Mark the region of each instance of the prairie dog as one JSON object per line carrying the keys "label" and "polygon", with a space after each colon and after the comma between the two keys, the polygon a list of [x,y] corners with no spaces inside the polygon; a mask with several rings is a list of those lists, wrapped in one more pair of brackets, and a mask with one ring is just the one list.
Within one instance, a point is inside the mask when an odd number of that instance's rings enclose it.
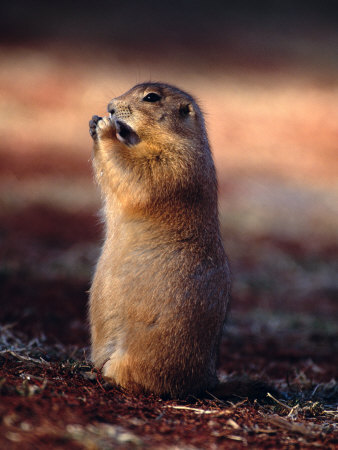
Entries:
{"label": "prairie dog", "polygon": [[94,173],[102,193],[105,224],[105,239],[90,291],[90,319],[92,343],[92,360],[96,367],[101,368],[105,379],[134,392],[152,393],[166,397],[183,397],[189,394],[199,394],[217,385],[216,365],[223,324],[225,319],[229,288],[229,270],[219,231],[216,175],[202,113],[193,97],[175,87],[161,83],[142,83],[111,101],[108,106],[109,117],[94,116],[90,122],[90,133],[94,142],[93,161]]}

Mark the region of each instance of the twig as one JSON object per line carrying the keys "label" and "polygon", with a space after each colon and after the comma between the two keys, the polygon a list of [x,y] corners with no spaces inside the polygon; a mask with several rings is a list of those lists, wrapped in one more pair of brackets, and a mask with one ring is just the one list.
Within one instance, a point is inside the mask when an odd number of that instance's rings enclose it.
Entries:
{"label": "twig", "polygon": [[212,397],[214,399],[219,402],[224,404],[224,401],[223,401],[210,392],[208,391],[205,392]]}
{"label": "twig", "polygon": [[240,436],[232,435],[225,435],[224,437],[228,439],[232,439],[231,440],[243,442],[246,446],[247,443],[247,440],[244,438]]}
{"label": "twig", "polygon": [[278,404],[286,409],[291,412],[294,408],[290,407],[284,403],[276,399],[273,395],[268,392],[267,395],[267,397],[271,398],[273,400]]}
{"label": "twig", "polygon": [[233,419],[229,418],[226,423],[228,425],[234,429],[237,430],[241,428]]}
{"label": "twig", "polygon": [[13,351],[9,350],[10,351],[1,351],[0,353],[3,354],[9,353],[10,354],[19,360],[23,362],[31,362],[35,364],[42,364],[49,365],[49,363],[42,358],[38,359],[33,358],[26,356],[20,355],[17,353]]}
{"label": "twig", "polygon": [[236,409],[237,408],[240,406],[241,406],[247,402],[249,400],[246,398],[241,401],[237,403],[232,403],[234,402],[228,401],[228,402],[231,406],[231,407]]}
{"label": "twig", "polygon": [[105,393],[106,391],[106,390],[101,383],[100,379],[101,375],[101,372],[99,371],[97,371],[97,375],[96,380],[99,385],[102,391],[103,390]]}
{"label": "twig", "polygon": [[269,422],[278,427],[289,431],[309,436],[314,437],[318,435],[320,430],[319,427],[312,424],[312,426],[303,424],[304,423],[291,422],[284,418],[277,415],[274,415],[269,418]]}
{"label": "twig", "polygon": [[180,410],[184,410],[193,411],[197,413],[206,414],[220,413],[222,411],[216,410],[205,410],[197,408],[183,406],[181,405],[166,405],[163,407],[176,409]]}

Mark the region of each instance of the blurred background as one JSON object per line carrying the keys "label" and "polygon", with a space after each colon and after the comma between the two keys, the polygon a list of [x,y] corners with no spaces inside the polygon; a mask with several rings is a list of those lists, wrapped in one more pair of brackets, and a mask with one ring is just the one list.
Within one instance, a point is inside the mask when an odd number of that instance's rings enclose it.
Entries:
{"label": "blurred background", "polygon": [[99,194],[92,180],[90,158],[92,146],[87,124],[93,114],[105,115],[107,103],[137,83],[148,80],[174,84],[196,96],[205,114],[219,179],[219,201],[222,231],[233,274],[232,309],[228,326],[229,339],[243,355],[249,333],[251,341],[270,338],[261,349],[262,357],[278,349],[270,344],[273,339],[297,354],[305,368],[309,361],[326,362],[316,373],[326,378],[333,375],[333,365],[337,307],[338,163],[338,7],[336,1],[241,1],[232,3],[211,1],[127,1],[59,2],[21,1],[3,2],[0,8],[0,245],[1,322],[15,323],[31,335],[42,333],[49,338],[88,346],[86,319],[86,294],[102,237],[101,226],[96,214],[100,206]]}

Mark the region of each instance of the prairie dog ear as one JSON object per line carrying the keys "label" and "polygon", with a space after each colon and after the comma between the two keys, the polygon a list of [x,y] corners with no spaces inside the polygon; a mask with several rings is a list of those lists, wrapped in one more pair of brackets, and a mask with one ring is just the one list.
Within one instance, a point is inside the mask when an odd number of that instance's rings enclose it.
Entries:
{"label": "prairie dog ear", "polygon": [[179,113],[182,118],[184,118],[188,116],[189,115],[195,115],[195,112],[191,103],[182,103],[179,108]]}

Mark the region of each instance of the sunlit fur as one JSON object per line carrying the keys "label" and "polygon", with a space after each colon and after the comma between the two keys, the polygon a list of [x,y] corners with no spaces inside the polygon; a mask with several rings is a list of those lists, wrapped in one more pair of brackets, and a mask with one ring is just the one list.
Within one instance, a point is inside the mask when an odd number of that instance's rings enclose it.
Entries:
{"label": "sunlit fur", "polygon": [[[105,239],[90,292],[90,317],[92,341],[92,360],[108,380],[135,392],[149,392],[168,397],[180,397],[190,394],[199,394],[217,384],[216,363],[222,329],[225,318],[229,286],[229,273],[226,258],[220,236],[217,206],[217,186],[215,170],[209,146],[202,113],[193,98],[175,87],[158,83],[143,83],[110,102],[109,107],[114,113],[111,121],[107,116],[98,122],[94,139],[93,165],[96,178],[102,192],[105,223]],[[117,139],[114,120],[122,120],[136,132],[141,141],[130,147]],[[142,101],[146,94],[151,92],[160,94],[161,100],[155,103]]]}

